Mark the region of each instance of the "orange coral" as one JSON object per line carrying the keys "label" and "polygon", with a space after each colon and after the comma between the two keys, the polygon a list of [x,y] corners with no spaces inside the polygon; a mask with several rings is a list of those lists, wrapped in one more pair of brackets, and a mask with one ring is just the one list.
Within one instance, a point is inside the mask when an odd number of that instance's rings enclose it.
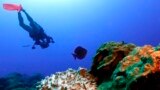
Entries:
{"label": "orange coral", "polygon": [[[129,87],[135,84],[136,85],[135,80],[141,80],[138,82],[145,82],[149,83],[150,82],[144,79],[151,77],[153,78],[155,76],[153,75],[158,76],[154,78],[160,77],[158,72],[160,72],[160,52],[159,48],[158,50],[154,47],[153,47],[150,45],[146,45],[142,47],[138,47],[134,48],[134,50],[127,56],[121,60],[117,67],[112,76],[113,82],[118,86],[122,86],[127,85],[125,86]],[[116,78],[121,78],[121,79],[117,81]],[[122,82],[127,82],[125,83],[120,83]],[[150,80],[149,78],[148,80]],[[134,84],[132,84],[133,82]],[[128,82],[130,83],[127,83]]]}
{"label": "orange coral", "polygon": [[142,47],[136,47],[127,57],[126,56],[122,62],[121,60],[122,67],[121,68],[123,71],[130,66],[134,64],[139,62],[141,59],[141,58],[146,57],[146,58],[151,57],[152,57],[151,54],[156,52],[154,52],[154,47],[153,47],[150,45],[146,45]]}

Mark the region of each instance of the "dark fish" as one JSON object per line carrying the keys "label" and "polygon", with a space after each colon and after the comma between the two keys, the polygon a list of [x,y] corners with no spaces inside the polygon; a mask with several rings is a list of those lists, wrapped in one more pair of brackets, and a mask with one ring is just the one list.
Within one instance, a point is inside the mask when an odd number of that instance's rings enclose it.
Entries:
{"label": "dark fish", "polygon": [[88,51],[84,48],[80,46],[76,47],[73,54],[72,54],[75,59],[78,59],[76,58],[81,59],[82,59],[86,56],[87,52]]}

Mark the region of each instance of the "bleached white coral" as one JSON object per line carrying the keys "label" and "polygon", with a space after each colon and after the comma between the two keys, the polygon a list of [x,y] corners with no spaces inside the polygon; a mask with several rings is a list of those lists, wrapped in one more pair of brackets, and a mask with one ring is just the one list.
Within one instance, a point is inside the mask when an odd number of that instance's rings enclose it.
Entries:
{"label": "bleached white coral", "polygon": [[38,90],[96,90],[96,83],[94,78],[88,73],[86,69],[82,68],[79,68],[79,70],[74,70],[70,68],[64,72],[58,72],[54,74],[49,77],[48,76],[43,80],[39,83],[42,83],[38,86],[36,86],[40,89]]}

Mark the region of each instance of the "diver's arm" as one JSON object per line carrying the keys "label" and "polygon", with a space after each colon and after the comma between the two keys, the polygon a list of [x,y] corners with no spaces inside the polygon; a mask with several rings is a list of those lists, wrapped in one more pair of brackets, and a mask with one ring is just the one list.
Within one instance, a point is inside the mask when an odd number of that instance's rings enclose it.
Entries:
{"label": "diver's arm", "polygon": [[40,40],[35,40],[34,44],[32,45],[32,49],[36,49],[35,48],[36,45],[40,45],[41,44]]}
{"label": "diver's arm", "polygon": [[24,21],[20,12],[18,12],[18,16],[19,24],[22,28],[29,32],[30,32],[31,29],[28,25],[24,24]]}
{"label": "diver's arm", "polygon": [[35,49],[35,44],[36,46],[35,42],[32,46],[32,49]]}
{"label": "diver's arm", "polygon": [[52,37],[50,37],[51,43],[55,43],[55,42]]}
{"label": "diver's arm", "polygon": [[48,36],[46,36],[47,42],[50,43],[55,43],[52,37]]}

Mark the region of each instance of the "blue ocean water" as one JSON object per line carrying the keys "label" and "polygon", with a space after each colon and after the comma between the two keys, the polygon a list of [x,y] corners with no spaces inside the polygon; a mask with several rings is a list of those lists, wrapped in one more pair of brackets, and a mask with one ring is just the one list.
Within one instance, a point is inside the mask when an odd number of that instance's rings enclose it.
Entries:
{"label": "blue ocean water", "polygon": [[[128,43],[133,43],[140,46],[147,44],[158,45],[160,40],[160,5],[159,7],[160,2],[157,0],[1,0],[0,2],[1,6],[0,11],[0,25],[1,29],[0,38],[1,43],[0,46],[0,76],[6,75],[10,73],[15,72],[32,75],[36,73],[40,73],[44,75],[49,75],[58,71],[64,71],[69,68],[77,69],[79,67],[84,67],[90,69],[92,63],[92,59],[96,53],[96,51],[100,45],[106,42],[113,41],[124,41]],[[19,26],[17,12],[15,11],[7,11],[3,9],[2,4],[4,3],[14,3],[21,4],[25,10],[29,13],[36,22],[42,26],[47,34],[53,37],[55,43],[50,45],[47,49],[42,49],[38,47],[34,50],[30,49],[34,41],[29,37],[28,33]],[[75,60],[71,54],[77,46],[82,46],[88,50],[87,56],[82,60]],[[29,24],[24,14],[23,15],[26,24]],[[26,45],[30,45],[30,47],[22,47]]]}

